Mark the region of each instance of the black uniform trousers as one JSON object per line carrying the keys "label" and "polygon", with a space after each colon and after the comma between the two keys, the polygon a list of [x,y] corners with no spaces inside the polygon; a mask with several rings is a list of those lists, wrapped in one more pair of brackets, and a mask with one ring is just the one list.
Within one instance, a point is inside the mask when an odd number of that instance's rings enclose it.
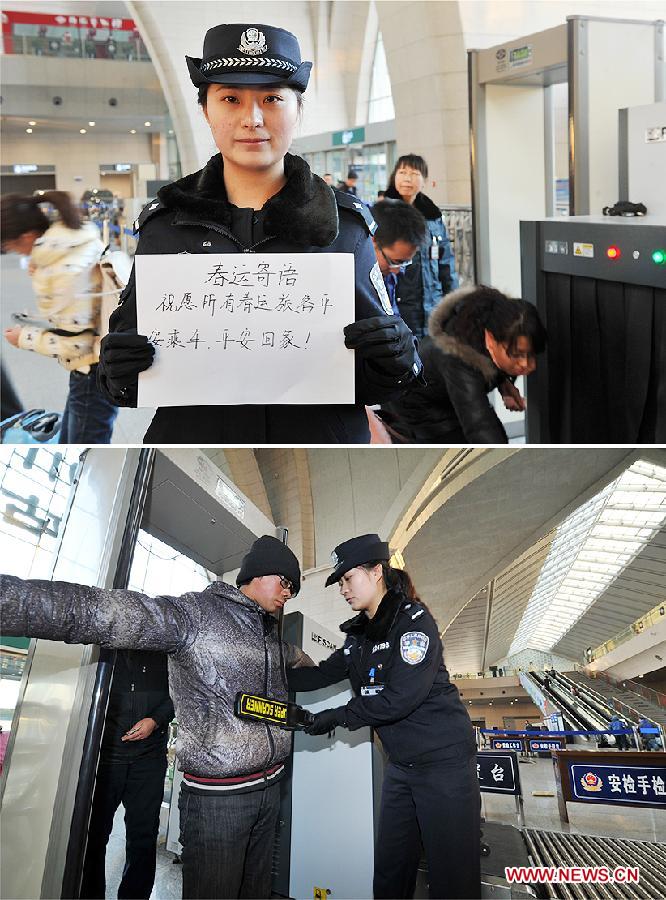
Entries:
{"label": "black uniform trousers", "polygon": [[426,854],[430,898],[477,898],[481,897],[480,848],[480,796],[475,751],[465,742],[451,747],[444,760],[426,765],[388,764],[383,785],[379,830],[375,853],[374,898],[412,898],[414,893],[422,843]]}
{"label": "black uniform trousers", "polygon": [[118,891],[118,898],[132,900],[150,897],[154,882],[156,866],[156,846],[159,827],[160,809],[164,792],[164,781],[167,763],[166,754],[158,756],[142,757],[129,762],[100,762],[97,773],[84,867],[81,898],[96,900],[105,898],[105,857],[108,840],[112,830],[114,815],[121,801],[125,809],[126,860],[122,878]]}

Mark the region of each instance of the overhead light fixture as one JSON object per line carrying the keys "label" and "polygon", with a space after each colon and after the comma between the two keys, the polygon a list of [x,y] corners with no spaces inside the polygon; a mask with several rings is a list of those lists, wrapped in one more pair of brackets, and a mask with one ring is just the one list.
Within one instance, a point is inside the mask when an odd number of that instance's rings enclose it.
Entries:
{"label": "overhead light fixture", "polygon": [[36,125],[36,121],[29,121],[28,124],[30,126],[34,126]]}
{"label": "overhead light fixture", "polygon": [[25,131],[29,134],[33,133],[33,129],[31,128],[26,128]]}
{"label": "overhead light fixture", "polygon": [[174,134],[174,130],[173,129],[169,129],[168,132],[169,135],[173,135]]}
{"label": "overhead light fixture", "polygon": [[96,122],[94,121],[89,121],[88,124],[90,127],[94,127],[96,124]]}
{"label": "overhead light fixture", "polygon": [[136,129],[131,129],[130,132],[130,134],[135,134],[137,133]]}
{"label": "overhead light fixture", "polygon": [[87,132],[88,131],[84,128],[81,128],[79,131],[80,134],[86,134]]}
{"label": "overhead light fixture", "polygon": [[148,127],[151,126],[151,122],[149,121],[145,121],[144,124],[144,126]]}

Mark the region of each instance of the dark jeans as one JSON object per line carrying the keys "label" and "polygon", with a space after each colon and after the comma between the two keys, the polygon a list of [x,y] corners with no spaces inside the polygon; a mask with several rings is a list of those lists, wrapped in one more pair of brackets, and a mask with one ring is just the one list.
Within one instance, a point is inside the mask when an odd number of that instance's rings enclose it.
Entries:
{"label": "dark jeans", "polygon": [[86,374],[74,371],[70,373],[69,391],[62,420],[59,444],[110,444],[114,423],[118,409],[101,394],[96,383],[96,365],[91,367],[90,373]]}
{"label": "dark jeans", "polygon": [[121,802],[125,808],[126,860],[122,878],[118,891],[118,897],[133,900],[150,897],[154,882],[156,865],[156,845],[159,828],[159,815],[164,792],[164,779],[167,765],[166,756],[134,760],[130,763],[100,763],[98,769],[86,850],[81,897],[89,900],[105,898],[105,853],[115,813]]}
{"label": "dark jeans", "polygon": [[379,830],[375,853],[374,898],[413,898],[422,843],[428,866],[429,897],[434,898],[477,898],[481,897],[480,848],[480,796],[475,752],[467,743],[453,746],[447,759],[437,763],[421,766],[411,766],[389,763],[383,784]]}
{"label": "dark jeans", "polygon": [[183,866],[183,899],[196,898],[267,898],[271,897],[272,860],[280,798],[280,785],[274,784],[264,789],[244,794],[231,794],[224,796],[202,796],[183,787],[179,798],[180,820],[180,841],[183,847],[181,858]]}

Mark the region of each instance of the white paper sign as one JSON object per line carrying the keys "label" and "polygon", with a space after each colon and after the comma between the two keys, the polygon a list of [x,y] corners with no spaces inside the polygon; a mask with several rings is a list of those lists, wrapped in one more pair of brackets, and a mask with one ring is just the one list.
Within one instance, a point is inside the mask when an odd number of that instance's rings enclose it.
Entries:
{"label": "white paper sign", "polygon": [[344,347],[343,327],[355,320],[353,253],[254,254],[181,254],[136,256],[135,261],[138,333],[148,335],[156,350],[153,366],[139,376],[138,401],[141,406],[268,404],[341,404],[354,402],[354,353]]}

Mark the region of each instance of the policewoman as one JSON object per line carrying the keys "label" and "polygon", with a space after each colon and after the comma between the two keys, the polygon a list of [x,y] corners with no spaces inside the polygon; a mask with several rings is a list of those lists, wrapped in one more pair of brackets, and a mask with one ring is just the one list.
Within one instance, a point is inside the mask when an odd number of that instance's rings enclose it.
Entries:
{"label": "policewoman", "polygon": [[423,843],[428,866],[429,895],[433,898],[480,898],[480,798],[476,767],[476,749],[472,725],[455,686],[450,683],[437,624],[425,605],[419,601],[408,573],[389,566],[390,547],[375,534],[367,534],[339,544],[332,555],[334,568],[325,585],[338,583],[341,595],[357,615],[339,626],[346,636],[344,646],[316,667],[288,670],[290,691],[315,690],[349,678],[355,697],[344,706],[319,712],[307,731],[311,734],[327,734],[338,725],[354,730],[367,725],[375,728],[389,759],[384,780],[375,855],[374,898],[412,898]]}
{"label": "policewoman", "polygon": [[[138,218],[138,254],[207,253],[352,253],[355,261],[355,322],[350,323],[339,338],[356,351],[356,403],[347,405],[224,405],[225,384],[219,383],[220,405],[159,408],[144,438],[146,443],[220,443],[370,442],[364,404],[376,403],[403,390],[419,374],[420,366],[412,333],[391,309],[370,238],[375,225],[365,206],[352,196],[332,190],[322,179],[312,173],[304,160],[287,152],[295,133],[312,64],[302,61],[297,37],[281,28],[251,24],[222,24],[206,32],[202,58],[186,58],[191,79],[198,91],[198,100],[219,152],[202,169],[162,188]],[[120,305],[110,318],[110,333],[102,345],[100,384],[117,405],[136,406],[138,373],[151,366],[155,350],[146,337],[137,334],[137,297],[133,272]]]}

